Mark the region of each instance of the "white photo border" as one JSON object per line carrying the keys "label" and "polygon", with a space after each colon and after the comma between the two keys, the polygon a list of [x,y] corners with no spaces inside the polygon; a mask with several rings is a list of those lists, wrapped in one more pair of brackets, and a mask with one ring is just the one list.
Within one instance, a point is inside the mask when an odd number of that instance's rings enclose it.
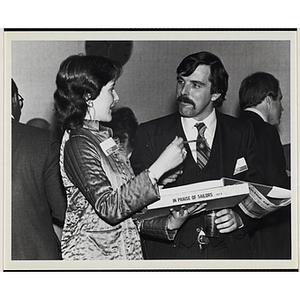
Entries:
{"label": "white photo border", "polygon": [[[3,36],[4,42],[4,63],[4,107],[3,111],[4,145],[4,158],[3,162],[4,170],[4,192],[3,203],[4,207],[3,222],[4,228],[3,251],[3,270],[53,270],[57,271],[64,270],[110,270],[114,271],[123,270],[154,270],[158,271],[189,270],[285,270],[297,270],[299,266],[299,252],[298,189],[297,185],[298,165],[298,125],[297,116],[298,109],[297,100],[299,95],[298,86],[298,30],[187,30],[103,30],[72,30],[68,31],[58,30],[23,30],[19,31],[9,30],[4,30]],[[292,201],[292,260],[179,260],[171,260],[117,261],[78,261],[74,262],[66,261],[14,261],[10,259],[11,247],[11,224],[10,220],[11,212],[10,208],[11,190],[11,122],[10,104],[11,52],[11,42],[20,40],[24,41],[51,40],[59,41],[76,40],[144,40],[189,40],[230,41],[255,40],[290,40],[290,55],[291,77],[290,87],[291,95],[290,99],[291,107],[291,151],[292,169],[291,173],[292,183],[292,198],[298,201]]]}

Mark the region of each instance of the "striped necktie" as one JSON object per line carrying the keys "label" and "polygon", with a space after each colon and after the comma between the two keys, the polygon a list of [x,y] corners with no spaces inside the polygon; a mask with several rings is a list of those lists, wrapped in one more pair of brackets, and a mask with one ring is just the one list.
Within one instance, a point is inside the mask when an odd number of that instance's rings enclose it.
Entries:
{"label": "striped necktie", "polygon": [[211,150],[204,136],[204,133],[206,129],[206,127],[204,123],[199,123],[195,124],[195,126],[198,130],[198,134],[197,139],[198,140],[196,144],[197,156],[197,163],[200,168],[203,169],[207,163],[209,159]]}

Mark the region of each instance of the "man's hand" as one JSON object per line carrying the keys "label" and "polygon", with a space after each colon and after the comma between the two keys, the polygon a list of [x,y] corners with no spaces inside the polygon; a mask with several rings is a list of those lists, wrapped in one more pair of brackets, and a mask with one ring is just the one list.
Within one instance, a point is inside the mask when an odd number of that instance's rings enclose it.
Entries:
{"label": "man's hand", "polygon": [[217,219],[216,217],[215,223],[220,233],[229,233],[239,228],[243,225],[243,222],[240,216],[235,212],[231,209],[224,209],[219,211],[216,214]]}

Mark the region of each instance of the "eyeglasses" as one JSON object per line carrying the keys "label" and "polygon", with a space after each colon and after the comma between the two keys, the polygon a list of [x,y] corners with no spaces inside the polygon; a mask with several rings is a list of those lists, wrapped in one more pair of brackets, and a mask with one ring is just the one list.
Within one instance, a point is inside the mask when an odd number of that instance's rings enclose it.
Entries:
{"label": "eyeglasses", "polygon": [[24,99],[19,93],[18,95],[18,99],[20,107],[21,109],[23,107],[23,103]]}

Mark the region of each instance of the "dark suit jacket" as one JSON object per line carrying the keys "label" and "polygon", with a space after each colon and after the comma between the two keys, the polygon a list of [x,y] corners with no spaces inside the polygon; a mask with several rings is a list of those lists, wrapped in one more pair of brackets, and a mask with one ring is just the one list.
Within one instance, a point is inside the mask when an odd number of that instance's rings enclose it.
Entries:
{"label": "dark suit jacket", "polygon": [[[250,123],[217,112],[217,125],[210,158],[209,162],[204,170],[200,169],[192,157],[189,147],[187,147],[188,154],[186,159],[180,167],[183,168],[183,173],[171,186],[177,186],[202,181],[218,179],[225,177],[255,182],[264,182],[260,170],[260,165],[253,130]],[[136,146],[131,158],[133,168],[137,174],[142,170],[149,167],[157,158],[165,148],[176,136],[180,136],[186,139],[182,128],[179,114],[177,113],[148,122],[140,125],[137,131],[135,139]],[[197,215],[189,218],[179,230],[173,243],[155,240],[151,238],[145,237],[147,245],[147,254],[151,258],[198,258],[197,252],[191,250],[196,241],[197,235],[197,230],[201,223],[200,216]],[[247,231],[254,226],[256,222],[242,213],[237,206],[235,209],[243,219],[245,225],[243,229],[236,231],[231,234],[221,234],[219,238],[215,238],[211,239],[211,243],[215,248],[223,241],[230,249],[230,258],[239,257],[249,257],[249,244],[244,238]],[[235,166],[238,159],[244,157],[248,167],[247,171],[234,175]],[[186,249],[185,253],[178,254],[177,247],[179,243],[185,245]]]}
{"label": "dark suit jacket", "polygon": [[252,123],[259,150],[259,154],[261,158],[261,162],[263,166],[264,176],[268,185],[272,185],[285,188],[290,188],[289,181],[286,171],[286,163],[283,149],[278,132],[275,126],[273,126],[263,120],[259,115],[254,112],[248,111],[243,111],[239,117],[248,120]]}
{"label": "dark suit jacket", "polygon": [[60,247],[60,243],[54,231],[52,221],[61,227],[63,224],[66,207],[66,198],[59,171],[59,143],[51,138],[47,131],[13,121],[12,122],[12,231],[12,260],[41,260],[61,259]]}
{"label": "dark suit jacket", "polygon": [[[286,259],[291,257],[291,225],[290,206],[288,206],[270,214],[262,220],[256,230],[250,233],[250,240],[253,253],[255,258],[270,259]],[[286,163],[283,149],[277,129],[273,126],[263,120],[259,115],[254,112],[248,111],[243,111],[239,117],[250,121],[253,126],[262,163],[265,178],[268,185],[290,188],[290,183],[286,171]]]}

